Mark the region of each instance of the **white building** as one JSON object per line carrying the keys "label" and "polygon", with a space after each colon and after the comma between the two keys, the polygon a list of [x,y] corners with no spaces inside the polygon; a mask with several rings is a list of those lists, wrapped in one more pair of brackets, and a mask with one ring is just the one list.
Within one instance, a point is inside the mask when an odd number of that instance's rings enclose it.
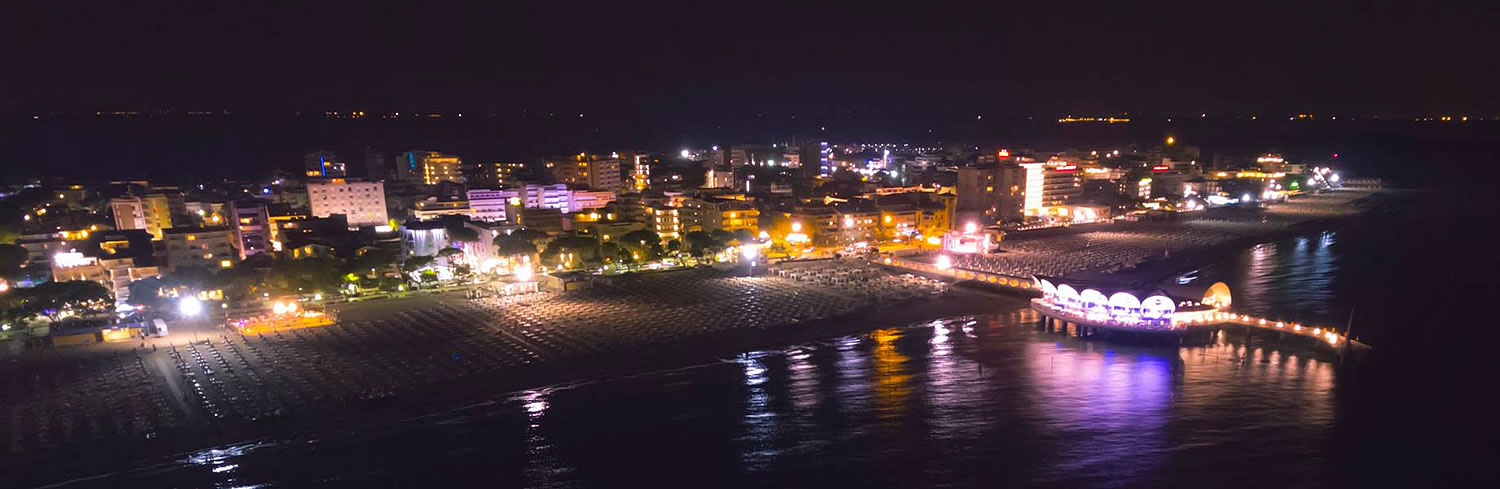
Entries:
{"label": "white building", "polygon": [[616,199],[616,192],[607,191],[573,190],[571,193],[569,201],[569,207],[562,212],[575,212],[587,209],[591,209],[602,208]]}
{"label": "white building", "polygon": [[[469,202],[469,216],[476,221],[485,222],[495,222],[507,220],[507,206],[520,205],[519,192],[513,189],[494,190],[490,189],[474,189],[467,191],[467,198]],[[515,203],[510,202],[514,197]]]}
{"label": "white building", "polygon": [[704,188],[729,188],[734,186],[734,174],[732,170],[721,168],[710,167],[706,171]]}
{"label": "white building", "polygon": [[172,227],[168,202],[165,196],[160,194],[153,194],[142,197],[136,196],[126,196],[111,199],[110,204],[114,216],[116,230],[146,230],[156,240],[162,239],[164,229],[168,229]]}
{"label": "white building", "polygon": [[346,215],[350,227],[386,225],[388,218],[383,182],[370,182],[348,181],[344,179],[331,179],[325,182],[314,182],[307,185],[311,214],[315,217],[322,218],[337,214]]}
{"label": "white building", "polygon": [[615,200],[616,193],[612,191],[584,190],[569,190],[565,184],[528,184],[522,187],[511,189],[476,189],[467,191],[470,218],[483,222],[494,222],[507,220],[507,208],[517,206],[528,208],[559,209],[564,214],[586,209],[601,208]]}
{"label": "white building", "polygon": [[403,252],[408,256],[433,256],[443,249],[448,248],[450,243],[446,228],[443,223],[435,221],[424,221],[420,222],[409,222],[401,227]]}

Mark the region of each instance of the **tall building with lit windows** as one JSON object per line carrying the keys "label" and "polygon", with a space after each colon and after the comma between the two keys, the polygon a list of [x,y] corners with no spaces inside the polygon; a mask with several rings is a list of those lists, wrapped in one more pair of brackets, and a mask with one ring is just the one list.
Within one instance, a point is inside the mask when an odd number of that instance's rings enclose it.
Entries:
{"label": "tall building with lit windows", "polygon": [[416,181],[426,185],[436,185],[443,182],[463,183],[462,160],[457,156],[431,151],[409,151],[400,155],[396,167],[396,179],[403,181]]}
{"label": "tall building with lit windows", "polygon": [[269,215],[265,202],[256,200],[233,201],[228,207],[230,215],[230,224],[240,259],[259,254],[273,251],[272,245],[274,229],[270,222]]}
{"label": "tall building with lit windows", "polygon": [[648,228],[664,239],[675,239],[681,237],[685,229],[684,214],[682,208],[661,204],[647,206],[645,209]]}
{"label": "tall building with lit windows", "polygon": [[517,183],[525,174],[527,169],[525,162],[482,162],[473,165],[465,179],[470,187],[485,187],[496,188]]}
{"label": "tall building with lit windows", "polygon": [[546,162],[546,168],[555,182],[584,187],[594,190],[616,192],[623,188],[619,159],[615,157],[580,153],[567,158],[556,158]]}
{"label": "tall building with lit windows", "polygon": [[166,251],[166,270],[170,272],[187,269],[207,269],[230,268],[241,258],[236,242],[235,233],[231,228],[221,227],[173,229],[165,233]]}
{"label": "tall building with lit windows", "polygon": [[171,213],[167,196],[160,194],[151,194],[144,196],[128,196],[111,199],[110,205],[114,216],[116,229],[123,230],[137,229],[146,231],[156,240],[162,239],[164,229],[172,228]]}
{"label": "tall building with lit windows", "polygon": [[347,176],[347,169],[345,163],[339,160],[333,151],[309,151],[304,154],[304,176],[330,178]]}
{"label": "tall building with lit windows", "polygon": [[312,182],[307,185],[310,211],[313,217],[321,218],[336,214],[346,215],[350,227],[388,225],[388,217],[383,182],[364,182],[341,179],[330,179],[324,182]]}

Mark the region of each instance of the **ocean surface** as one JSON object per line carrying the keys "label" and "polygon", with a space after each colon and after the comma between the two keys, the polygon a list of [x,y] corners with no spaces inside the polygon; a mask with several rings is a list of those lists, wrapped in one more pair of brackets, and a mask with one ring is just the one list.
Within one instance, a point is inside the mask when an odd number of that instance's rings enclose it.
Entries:
{"label": "ocean surface", "polygon": [[[65,487],[299,487],[303,486],[678,487],[1374,487],[1463,479],[1456,469],[1483,456],[1485,427],[1468,434],[1451,416],[1469,416],[1467,407],[1435,408],[1429,395],[1452,394],[1446,383],[1422,381],[1431,365],[1424,363],[1402,330],[1437,327],[1410,319],[1423,316],[1426,262],[1405,259],[1443,235],[1437,231],[1392,235],[1392,223],[1416,226],[1413,211],[1377,211],[1358,223],[1266,243],[1234,253],[1182,276],[1180,280],[1223,280],[1233,286],[1236,310],[1311,324],[1346,324],[1353,310],[1355,333],[1376,345],[1376,353],[1348,360],[1308,346],[1226,333],[1210,345],[1184,348],[1138,346],[1074,338],[1035,329],[1036,318],[1018,299],[996,298],[995,313],[908,324],[870,324],[871,333],[796,344],[666,370],[538,387],[437,414],[355,432],[321,433],[223,446],[114,470],[101,462],[100,478],[72,480]],[[1389,299],[1404,294],[1415,300],[1405,304]]]}

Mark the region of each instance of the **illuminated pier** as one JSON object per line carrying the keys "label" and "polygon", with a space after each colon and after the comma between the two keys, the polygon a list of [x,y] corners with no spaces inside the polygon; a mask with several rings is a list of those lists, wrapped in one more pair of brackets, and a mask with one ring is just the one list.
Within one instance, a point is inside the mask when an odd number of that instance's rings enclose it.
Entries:
{"label": "illuminated pier", "polygon": [[1205,338],[1224,326],[1235,325],[1310,338],[1336,348],[1348,346],[1368,347],[1328,327],[1272,320],[1231,312],[1232,297],[1229,287],[1222,282],[1217,282],[1196,294],[1161,289],[1117,288],[1048,277],[1033,277],[1033,289],[1041,291],[1043,297],[1032,299],[1031,307],[1043,315],[1041,326],[1047,329],[1068,332],[1084,337],[1110,333],[1183,339]]}

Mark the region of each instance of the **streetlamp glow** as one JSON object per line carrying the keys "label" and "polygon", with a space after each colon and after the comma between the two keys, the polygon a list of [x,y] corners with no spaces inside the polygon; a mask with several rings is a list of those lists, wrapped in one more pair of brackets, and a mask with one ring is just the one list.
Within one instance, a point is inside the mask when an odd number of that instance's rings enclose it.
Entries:
{"label": "streetlamp glow", "polygon": [[937,257],[935,264],[936,267],[941,270],[949,270],[952,266],[951,259],[946,255],[941,255]]}
{"label": "streetlamp glow", "polygon": [[202,303],[194,297],[188,296],[181,299],[178,304],[179,313],[184,316],[195,316],[201,313],[203,308]]}

